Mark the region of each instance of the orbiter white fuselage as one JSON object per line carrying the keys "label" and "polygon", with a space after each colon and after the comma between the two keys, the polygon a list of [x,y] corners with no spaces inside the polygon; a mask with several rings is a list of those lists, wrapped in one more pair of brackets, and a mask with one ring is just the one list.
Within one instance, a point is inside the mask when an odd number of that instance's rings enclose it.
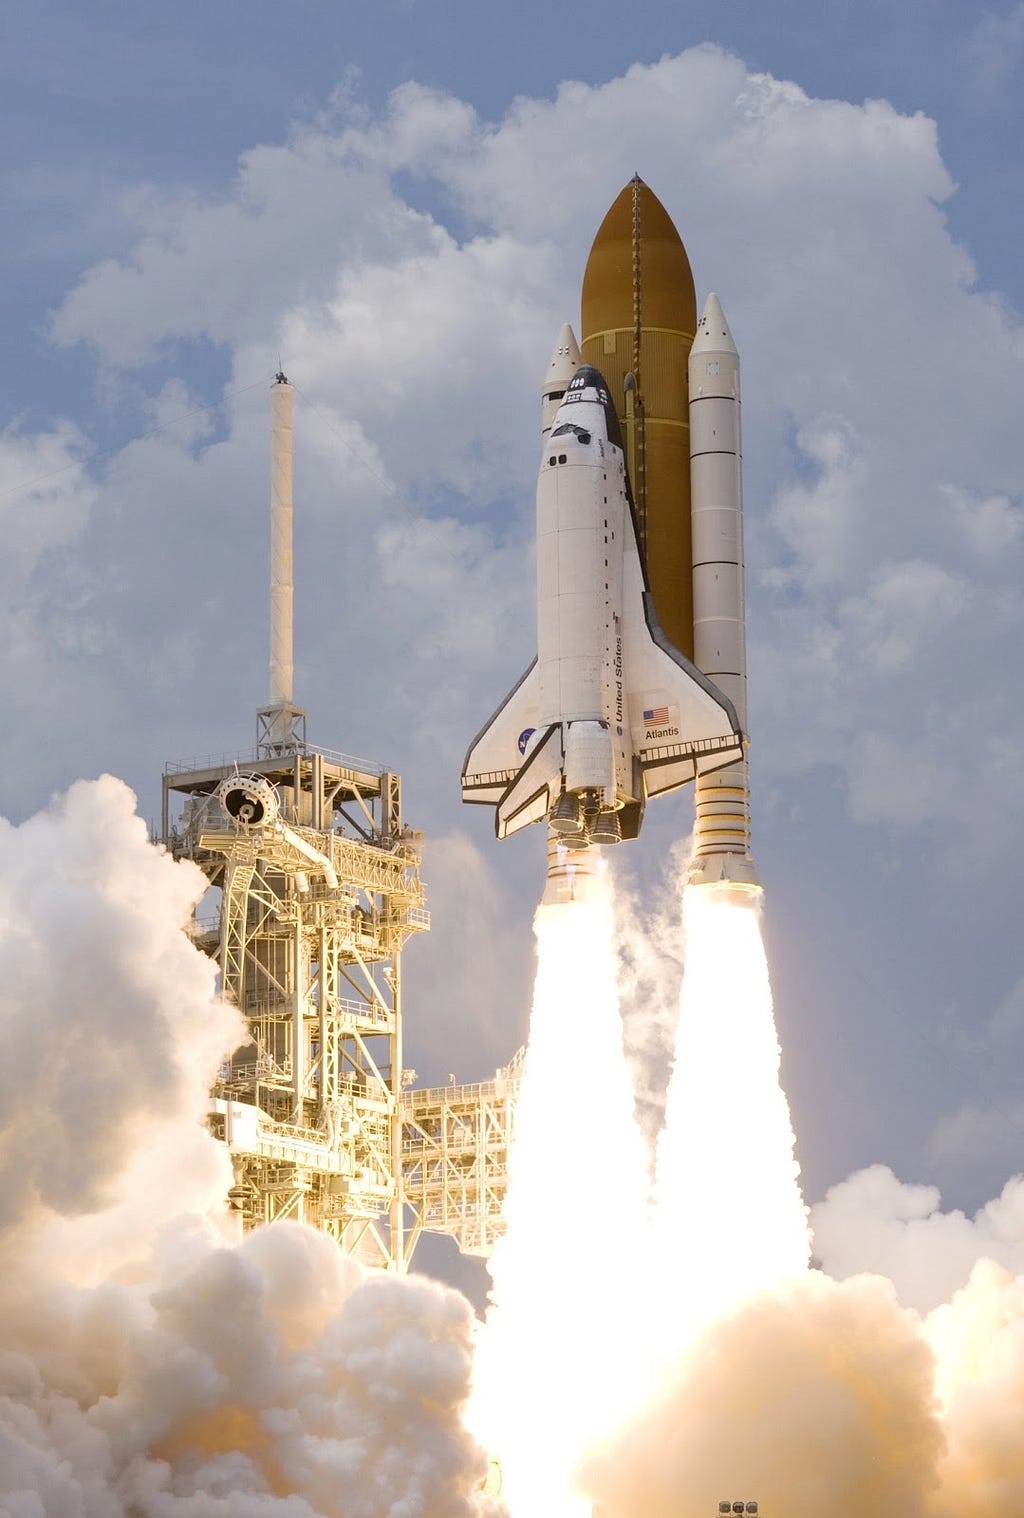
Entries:
{"label": "orbiter white fuselage", "polygon": [[646,799],[742,758],[743,739],[737,714],[729,700],[665,638],[658,625],[641,562],[619,423],[602,376],[586,364],[575,371],[546,435],[537,488],[537,658],[471,746],[463,767],[462,788],[465,801],[495,806],[498,838],[546,818],[565,845],[576,848],[637,836]]}

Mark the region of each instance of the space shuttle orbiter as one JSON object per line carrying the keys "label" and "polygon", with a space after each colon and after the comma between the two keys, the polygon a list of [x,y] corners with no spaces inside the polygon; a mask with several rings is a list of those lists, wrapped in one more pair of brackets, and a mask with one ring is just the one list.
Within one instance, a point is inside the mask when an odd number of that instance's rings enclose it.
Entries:
{"label": "space shuttle orbiter", "polygon": [[585,364],[575,369],[546,432],[537,486],[537,657],[469,749],[461,775],[463,800],[495,807],[497,837],[503,838],[534,822],[546,821],[570,850],[637,836],[647,799],[742,758],[743,738],[733,704],[663,635],[639,555],[634,509],[620,425],[606,383],[597,369]]}

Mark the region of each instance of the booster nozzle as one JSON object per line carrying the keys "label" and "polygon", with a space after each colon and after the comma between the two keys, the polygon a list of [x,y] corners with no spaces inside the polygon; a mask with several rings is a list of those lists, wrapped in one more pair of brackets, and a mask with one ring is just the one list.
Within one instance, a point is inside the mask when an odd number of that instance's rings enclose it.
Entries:
{"label": "booster nozzle", "polygon": [[547,875],[541,905],[563,905],[576,901],[592,900],[597,891],[597,880],[603,862],[600,849],[593,845],[582,848],[566,847],[565,840],[549,830],[547,850]]}
{"label": "booster nozzle", "polygon": [[687,879],[688,886],[707,889],[740,902],[760,898],[763,891],[752,860],[748,854],[721,852],[698,856],[692,863]]}

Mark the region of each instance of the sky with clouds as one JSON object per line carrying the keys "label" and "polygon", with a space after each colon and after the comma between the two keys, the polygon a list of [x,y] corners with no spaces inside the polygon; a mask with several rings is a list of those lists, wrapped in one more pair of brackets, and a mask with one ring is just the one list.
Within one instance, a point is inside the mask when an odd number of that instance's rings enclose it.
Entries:
{"label": "sky with clouds", "polygon": [[[154,816],[165,760],[249,747],[266,686],[267,390],[280,358],[296,392],[297,680],[313,740],[401,769],[409,821],[425,830],[434,931],[406,955],[408,1055],[427,1080],[485,1076],[517,1048],[526,1027],[540,836],[494,844],[485,813],[460,808],[457,777],[464,747],[534,653],[532,521],[540,380],[561,322],[576,321],[585,253],[606,208],[635,170],[652,185],[685,237],[700,294],[717,289],[742,352],[755,852],[762,876],[784,1066],[810,1201],[859,1167],[880,1163],[973,1212],[1024,1166],[1024,976],[1020,927],[1024,521],[1022,509],[1024,6],[935,1],[710,5],[561,8],[386,0],[367,8],[308,0],[297,6],[42,2],[13,14],[3,63],[1,304],[9,354],[1,376],[0,811],[20,820],[79,775],[122,774]],[[690,804],[671,797],[651,810],[643,839],[623,859],[624,884],[655,900]]]}

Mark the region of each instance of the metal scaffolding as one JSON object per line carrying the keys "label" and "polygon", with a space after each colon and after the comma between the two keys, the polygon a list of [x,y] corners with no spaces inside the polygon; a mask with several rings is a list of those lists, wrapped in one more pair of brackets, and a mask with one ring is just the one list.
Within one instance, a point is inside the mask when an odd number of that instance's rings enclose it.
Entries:
{"label": "metal scaffolding", "polygon": [[198,908],[193,936],[219,963],[224,994],[239,1006],[250,1038],[223,1067],[214,1092],[213,1129],[231,1148],[236,1176],[230,1199],[247,1227],[291,1216],[330,1232],[346,1251],[371,1264],[401,1270],[408,1261],[407,1223],[418,1231],[418,1219],[408,1216],[402,1185],[402,1032],[400,954],[409,936],[430,927],[419,874],[419,835],[402,824],[400,777],[353,759],[306,745],[270,754],[265,749],[231,762],[195,762],[168,766],[163,779],[163,842],[176,857],[190,858],[202,868],[211,886]]}
{"label": "metal scaffolding", "polygon": [[453,1236],[464,1254],[487,1257],[504,1229],[503,1206],[507,1185],[507,1160],[512,1137],[515,1102],[519,1091],[524,1050],[520,1050],[514,1060],[487,1082],[407,1091],[403,1101],[402,1169],[405,1195],[417,1219],[417,1230]]}
{"label": "metal scaffolding", "polygon": [[331,1234],[345,1251],[373,1266],[403,1271],[423,1230],[452,1234],[469,1253],[488,1253],[500,1226],[513,1097],[519,1081],[511,1069],[485,1085],[405,1093],[415,1074],[402,1068],[401,952],[409,937],[430,927],[419,874],[421,836],[402,823],[401,779],[396,773],[306,742],[305,714],[293,695],[292,388],[281,372],[271,388],[270,704],[257,713],[257,745],[253,752],[168,764],[163,777],[161,841],[176,858],[190,858],[204,871],[209,887],[194,915],[192,937],[219,964],[222,992],[244,1016],[248,1040],[225,1062],[212,1095],[211,1128],[230,1150],[235,1178],[228,1198],[246,1229],[289,1217]]}

